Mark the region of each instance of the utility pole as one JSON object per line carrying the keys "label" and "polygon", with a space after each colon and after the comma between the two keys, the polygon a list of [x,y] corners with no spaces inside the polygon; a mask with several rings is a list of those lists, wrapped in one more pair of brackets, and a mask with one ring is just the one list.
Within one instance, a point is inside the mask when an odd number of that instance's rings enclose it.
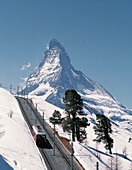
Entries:
{"label": "utility pole", "polygon": [[19,95],[19,85],[17,89],[18,97]]}
{"label": "utility pole", "polygon": [[54,124],[54,143],[53,152],[54,157],[55,155],[55,122]]}
{"label": "utility pole", "polygon": [[30,106],[30,118],[32,114],[32,110]]}
{"label": "utility pole", "polygon": [[28,113],[28,103],[26,106],[27,111]]}
{"label": "utility pole", "polygon": [[23,97],[24,92],[22,87],[21,89],[21,97]]}
{"label": "utility pole", "polygon": [[12,95],[12,85],[10,85],[10,92]]}
{"label": "utility pole", "polygon": [[[35,124],[37,124],[37,117],[35,117]],[[36,105],[36,116],[37,114],[37,103]]]}
{"label": "utility pole", "polygon": [[43,113],[43,127],[44,125],[44,111]]}
{"label": "utility pole", "polygon": [[68,133],[69,137],[69,142],[71,139],[71,133]]}
{"label": "utility pole", "polygon": [[71,170],[73,170],[73,141],[71,139]]}
{"label": "utility pole", "polygon": [[28,85],[27,87],[27,100],[28,98]]}
{"label": "utility pole", "polygon": [[96,166],[96,170],[99,170],[99,163],[97,161]]}

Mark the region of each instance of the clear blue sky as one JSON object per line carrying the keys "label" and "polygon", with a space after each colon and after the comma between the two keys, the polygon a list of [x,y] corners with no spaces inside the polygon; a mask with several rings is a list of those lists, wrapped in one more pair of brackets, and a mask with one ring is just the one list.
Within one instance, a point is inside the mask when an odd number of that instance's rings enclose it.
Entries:
{"label": "clear blue sky", "polygon": [[[6,86],[13,83],[13,86],[18,86],[21,81],[22,83],[22,78],[29,76],[39,64],[42,58],[42,53],[46,50],[46,46],[52,38],[55,38],[62,43],[69,55],[71,62],[75,69],[80,70],[87,76],[103,86],[125,106],[132,109],[132,0],[1,0],[0,3],[0,83]],[[30,65],[31,62],[31,66],[22,71],[21,69],[23,65]]]}

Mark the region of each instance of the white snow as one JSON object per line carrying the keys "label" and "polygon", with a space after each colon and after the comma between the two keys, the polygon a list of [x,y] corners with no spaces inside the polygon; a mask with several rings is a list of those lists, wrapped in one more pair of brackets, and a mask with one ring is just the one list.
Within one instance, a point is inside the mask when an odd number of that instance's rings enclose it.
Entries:
{"label": "white snow", "polygon": [[34,95],[42,94],[44,98],[44,101],[54,90],[54,88],[50,87],[49,83],[44,84],[43,83],[39,84],[39,87],[29,94]]}
{"label": "white snow", "polygon": [[[70,63],[70,59],[64,49],[56,40],[52,40],[50,45],[50,49],[45,52],[44,58],[40,65],[36,71],[27,81],[28,87],[32,89],[29,93],[34,102],[38,104],[38,108],[41,114],[44,112],[45,118],[48,123],[52,126],[49,121],[49,117],[51,117],[54,110],[60,110],[63,116],[65,116],[64,110],[62,110],[53,105],[46,102],[45,99],[53,103],[52,98],[55,102],[55,98],[61,102],[63,98],[64,93],[60,89],[60,87],[65,91],[72,88],[76,90],[81,96],[84,102],[84,111],[87,116],[88,120],[91,121],[91,125],[87,129],[88,139],[81,145],[76,141],[74,144],[75,155],[84,167],[86,169],[95,169],[96,163],[98,161],[101,170],[105,169],[108,167],[111,157],[106,151],[103,144],[97,145],[93,140],[95,136],[93,128],[93,124],[96,120],[95,114],[99,113],[104,114],[110,118],[112,123],[113,135],[114,141],[114,145],[112,158],[116,157],[115,155],[116,151],[118,155],[122,162],[122,169],[129,169],[129,166],[132,159],[132,139],[130,143],[128,138],[132,138],[132,110],[130,113],[124,106],[119,103],[119,101],[103,88],[103,87],[87,77],[81,72],[74,69]],[[63,136],[69,138],[68,134],[63,132],[62,128],[59,126],[57,126],[58,133]],[[123,148],[126,147],[128,152],[127,159],[123,159]],[[97,150],[98,150],[100,158],[97,158]],[[68,85],[70,81],[70,86]]]}
{"label": "white snow", "polygon": [[14,96],[5,90],[1,88],[0,89],[0,131],[2,134],[0,138],[0,169],[3,170],[11,169],[20,170],[38,170],[47,169],[40,155],[37,147],[36,146],[32,136],[24,119],[18,105],[17,101]]}
{"label": "white snow", "polygon": [[[8,92],[0,87],[0,131],[2,134],[0,140],[0,160],[1,166],[3,170],[10,169],[14,169],[18,170],[20,169],[29,170],[33,170],[46,169],[45,165],[41,158],[38,150],[31,135],[19,108],[18,104],[15,98]],[[93,140],[95,136],[92,122],[87,128],[87,140],[81,144],[77,141],[73,142],[74,150],[74,155],[83,166],[87,170],[94,170],[98,161],[99,163],[99,169],[104,170],[110,166],[110,162],[111,156],[105,149],[102,143],[97,145]],[[120,169],[128,169],[131,167],[132,155],[132,141],[128,142],[130,137],[132,137],[132,133],[124,129],[124,123],[116,122],[119,126],[119,127],[113,124],[112,126],[113,132],[112,138],[114,139],[114,146],[112,150],[113,153],[111,158],[115,159],[117,152],[119,161],[121,165]],[[64,110],[57,107],[45,101],[45,96],[40,96],[30,95],[34,103],[36,103],[41,114],[44,112],[44,117],[47,122],[52,126],[49,121],[49,117],[51,117],[54,110],[58,110],[65,116]],[[56,130],[57,130],[60,136],[63,136],[69,139],[71,138],[68,133],[64,133],[61,126],[56,126]],[[126,146],[127,158],[126,160],[123,156],[124,155],[123,151]],[[89,121],[91,118],[95,119],[95,115],[89,115],[88,113],[87,117]],[[46,89],[50,91],[48,84],[42,89],[38,89],[41,90]],[[107,113],[107,108],[106,111]],[[97,156],[98,153],[98,158]]]}
{"label": "white snow", "polygon": [[[102,143],[97,145],[93,140],[96,137],[94,133],[93,127],[93,123],[90,122],[90,126],[88,126],[86,130],[87,132],[87,139],[85,142],[81,144],[77,141],[76,140],[73,144],[75,153],[74,154],[75,158],[76,157],[86,170],[95,170],[97,162],[99,162],[99,169],[102,170],[106,170],[110,165],[110,161],[112,155],[112,160],[113,158],[114,160],[116,156],[116,152],[119,155],[118,158],[121,165],[120,169],[125,170],[129,169],[132,164],[132,141],[128,143],[128,141],[131,136],[132,139],[132,133],[126,130],[125,130],[124,126],[125,125],[120,122],[118,122],[119,127],[113,124],[112,126],[113,132],[112,138],[114,139],[114,146],[112,150],[113,154],[111,155],[110,155],[108,151],[106,151],[103,144]],[[61,109],[45,101],[43,96],[31,96],[31,99],[32,97],[34,103],[37,103],[38,109],[42,115],[43,111],[44,112],[44,116],[46,121],[52,126],[52,125],[49,121],[49,117],[51,117],[54,110],[58,110],[63,114],[61,115],[65,116],[64,110]],[[70,139],[69,135],[68,133],[64,133],[61,126],[56,126],[56,129],[60,135]],[[127,154],[127,158],[126,160],[123,156],[123,151],[126,146]],[[91,118],[95,119],[96,117],[94,114],[92,115],[87,115],[88,121]],[[98,158],[97,156],[98,153]]]}

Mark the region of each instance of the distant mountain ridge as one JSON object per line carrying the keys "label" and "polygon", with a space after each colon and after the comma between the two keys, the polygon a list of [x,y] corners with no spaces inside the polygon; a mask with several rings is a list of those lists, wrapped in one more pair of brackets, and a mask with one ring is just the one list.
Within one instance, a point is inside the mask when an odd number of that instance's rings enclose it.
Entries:
{"label": "distant mountain ridge", "polygon": [[123,121],[127,122],[128,121],[125,117],[131,113],[122,105],[121,105],[119,101],[115,98],[106,90],[100,85],[98,84],[94,81],[85,76],[81,71],[77,71],[71,64],[70,58],[66,52],[64,47],[56,39],[52,39],[49,44],[41,62],[35,73],[31,74],[26,83],[26,87],[24,90],[26,94],[30,94],[39,96],[43,96],[44,100],[48,102],[61,108],[64,108],[63,102],[63,98],[66,90],[69,89],[75,89],[81,95],[84,102],[84,110],[85,114],[89,114],[90,112],[91,116],[93,113],[98,114],[96,113],[108,114],[111,119],[114,120]]}

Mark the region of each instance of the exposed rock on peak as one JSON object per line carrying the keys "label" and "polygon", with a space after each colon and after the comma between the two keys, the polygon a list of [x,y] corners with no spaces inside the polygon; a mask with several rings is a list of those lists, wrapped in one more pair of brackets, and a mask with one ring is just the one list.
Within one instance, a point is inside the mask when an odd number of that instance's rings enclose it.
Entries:
{"label": "exposed rock on peak", "polygon": [[62,50],[66,50],[64,48],[58,40],[54,39],[52,39],[49,44],[49,49],[55,48],[56,47]]}

